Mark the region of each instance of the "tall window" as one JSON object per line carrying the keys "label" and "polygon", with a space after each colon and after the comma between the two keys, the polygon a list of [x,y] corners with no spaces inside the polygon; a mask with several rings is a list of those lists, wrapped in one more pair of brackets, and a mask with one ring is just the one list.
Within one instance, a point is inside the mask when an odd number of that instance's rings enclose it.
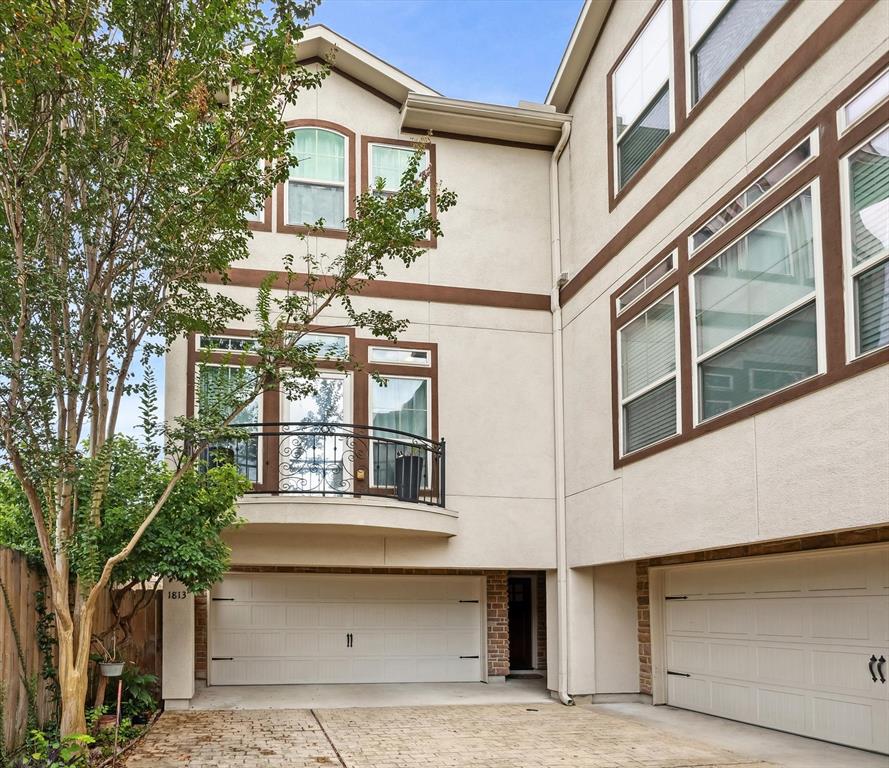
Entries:
{"label": "tall window", "polygon": [[807,188],[692,275],[699,421],[704,420],[815,375],[820,365],[816,295],[818,283],[813,217],[813,188]]}
{"label": "tall window", "polygon": [[691,104],[697,103],[713,86],[787,1],[785,0],[686,0],[691,84]]}
{"label": "tall window", "polygon": [[[256,208],[245,212],[245,218],[250,222],[259,223],[263,223],[265,218],[265,203],[263,200]],[[261,175],[264,170],[265,165],[263,160],[257,161],[257,166]]]}
{"label": "tall window", "polygon": [[846,212],[846,239],[847,271],[850,277],[851,303],[854,320],[854,355],[860,355],[889,345],[889,128],[885,128],[843,160],[847,199]]}
{"label": "tall window", "polygon": [[675,290],[619,330],[621,419],[622,453],[627,454],[664,439],[677,433],[677,402],[676,294]]}
{"label": "tall window", "polygon": [[386,376],[386,385],[371,379],[370,386],[371,401],[370,410],[374,437],[381,438],[373,443],[372,480],[375,487],[392,486],[396,479],[396,462],[401,456],[416,457],[417,470],[424,486],[428,484],[429,471],[427,451],[411,444],[410,438],[386,430],[395,430],[425,438],[430,437],[430,411],[429,380],[425,378]]}
{"label": "tall window", "polygon": [[[208,366],[201,368],[199,376],[199,410],[218,408],[221,416],[226,417],[230,412],[228,404],[247,393],[250,382],[248,372],[241,368],[229,366]],[[204,458],[210,466],[226,463],[232,463],[244,477],[255,483],[259,482],[259,464],[260,442],[258,436],[248,436],[242,439],[218,441],[209,446]],[[232,422],[234,426],[246,424],[257,424],[261,422],[261,398],[256,398],[236,416]],[[252,432],[258,431],[257,427],[247,428]]]}
{"label": "tall window", "polygon": [[286,188],[286,225],[313,225],[319,220],[324,220],[325,226],[337,229],[343,228],[347,213],[346,178],[347,174],[346,151],[347,142],[345,136],[327,129],[311,127],[296,128],[291,132],[292,152],[299,161],[291,166]]}
{"label": "tall window", "polygon": [[613,77],[614,126],[617,185],[621,189],[670,134],[672,124],[670,101],[671,60],[670,3],[663,1],[615,70]]}

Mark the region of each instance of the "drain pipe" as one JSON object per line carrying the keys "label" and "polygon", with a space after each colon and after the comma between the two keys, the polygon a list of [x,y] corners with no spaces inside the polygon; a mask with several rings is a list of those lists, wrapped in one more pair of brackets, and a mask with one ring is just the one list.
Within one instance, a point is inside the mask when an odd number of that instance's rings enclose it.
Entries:
{"label": "drain pipe", "polygon": [[562,281],[561,259],[558,163],[570,136],[571,122],[567,121],[562,124],[561,136],[551,158],[550,173],[551,261],[552,277],[551,300],[552,334],[552,352],[554,395],[555,510],[556,515],[558,656],[558,697],[562,703],[569,706],[575,703],[568,691],[568,660],[569,652],[567,611],[568,601],[565,471],[562,317],[559,293]]}

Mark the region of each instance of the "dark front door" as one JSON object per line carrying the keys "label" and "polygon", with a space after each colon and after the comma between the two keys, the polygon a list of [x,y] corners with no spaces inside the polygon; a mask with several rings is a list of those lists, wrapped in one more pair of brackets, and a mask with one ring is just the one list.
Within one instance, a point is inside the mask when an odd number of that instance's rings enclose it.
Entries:
{"label": "dark front door", "polygon": [[509,577],[508,582],[508,610],[509,632],[510,666],[511,670],[528,670],[534,667],[532,655],[532,596],[531,579],[527,577]]}

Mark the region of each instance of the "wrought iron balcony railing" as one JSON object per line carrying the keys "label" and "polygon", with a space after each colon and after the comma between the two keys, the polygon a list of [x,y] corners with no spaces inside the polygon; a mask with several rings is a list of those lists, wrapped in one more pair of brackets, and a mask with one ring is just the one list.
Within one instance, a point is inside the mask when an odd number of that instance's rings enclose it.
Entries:
{"label": "wrought iron balcony railing", "polygon": [[445,507],[445,443],[398,430],[354,424],[306,422],[238,424],[250,435],[240,439],[218,442],[207,448],[206,459],[211,464],[231,461],[254,485],[252,493],[288,494],[323,497],[363,496],[389,498],[441,507]]}

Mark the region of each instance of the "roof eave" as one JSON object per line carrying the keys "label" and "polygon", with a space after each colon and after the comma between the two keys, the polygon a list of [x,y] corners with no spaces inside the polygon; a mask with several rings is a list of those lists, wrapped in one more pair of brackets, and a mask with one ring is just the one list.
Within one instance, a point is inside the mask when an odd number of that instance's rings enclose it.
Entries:
{"label": "roof eave", "polygon": [[596,45],[611,8],[613,0],[586,0],[581,11],[546,98],[546,103],[554,106],[560,111],[567,110],[582,76],[587,63]]}

